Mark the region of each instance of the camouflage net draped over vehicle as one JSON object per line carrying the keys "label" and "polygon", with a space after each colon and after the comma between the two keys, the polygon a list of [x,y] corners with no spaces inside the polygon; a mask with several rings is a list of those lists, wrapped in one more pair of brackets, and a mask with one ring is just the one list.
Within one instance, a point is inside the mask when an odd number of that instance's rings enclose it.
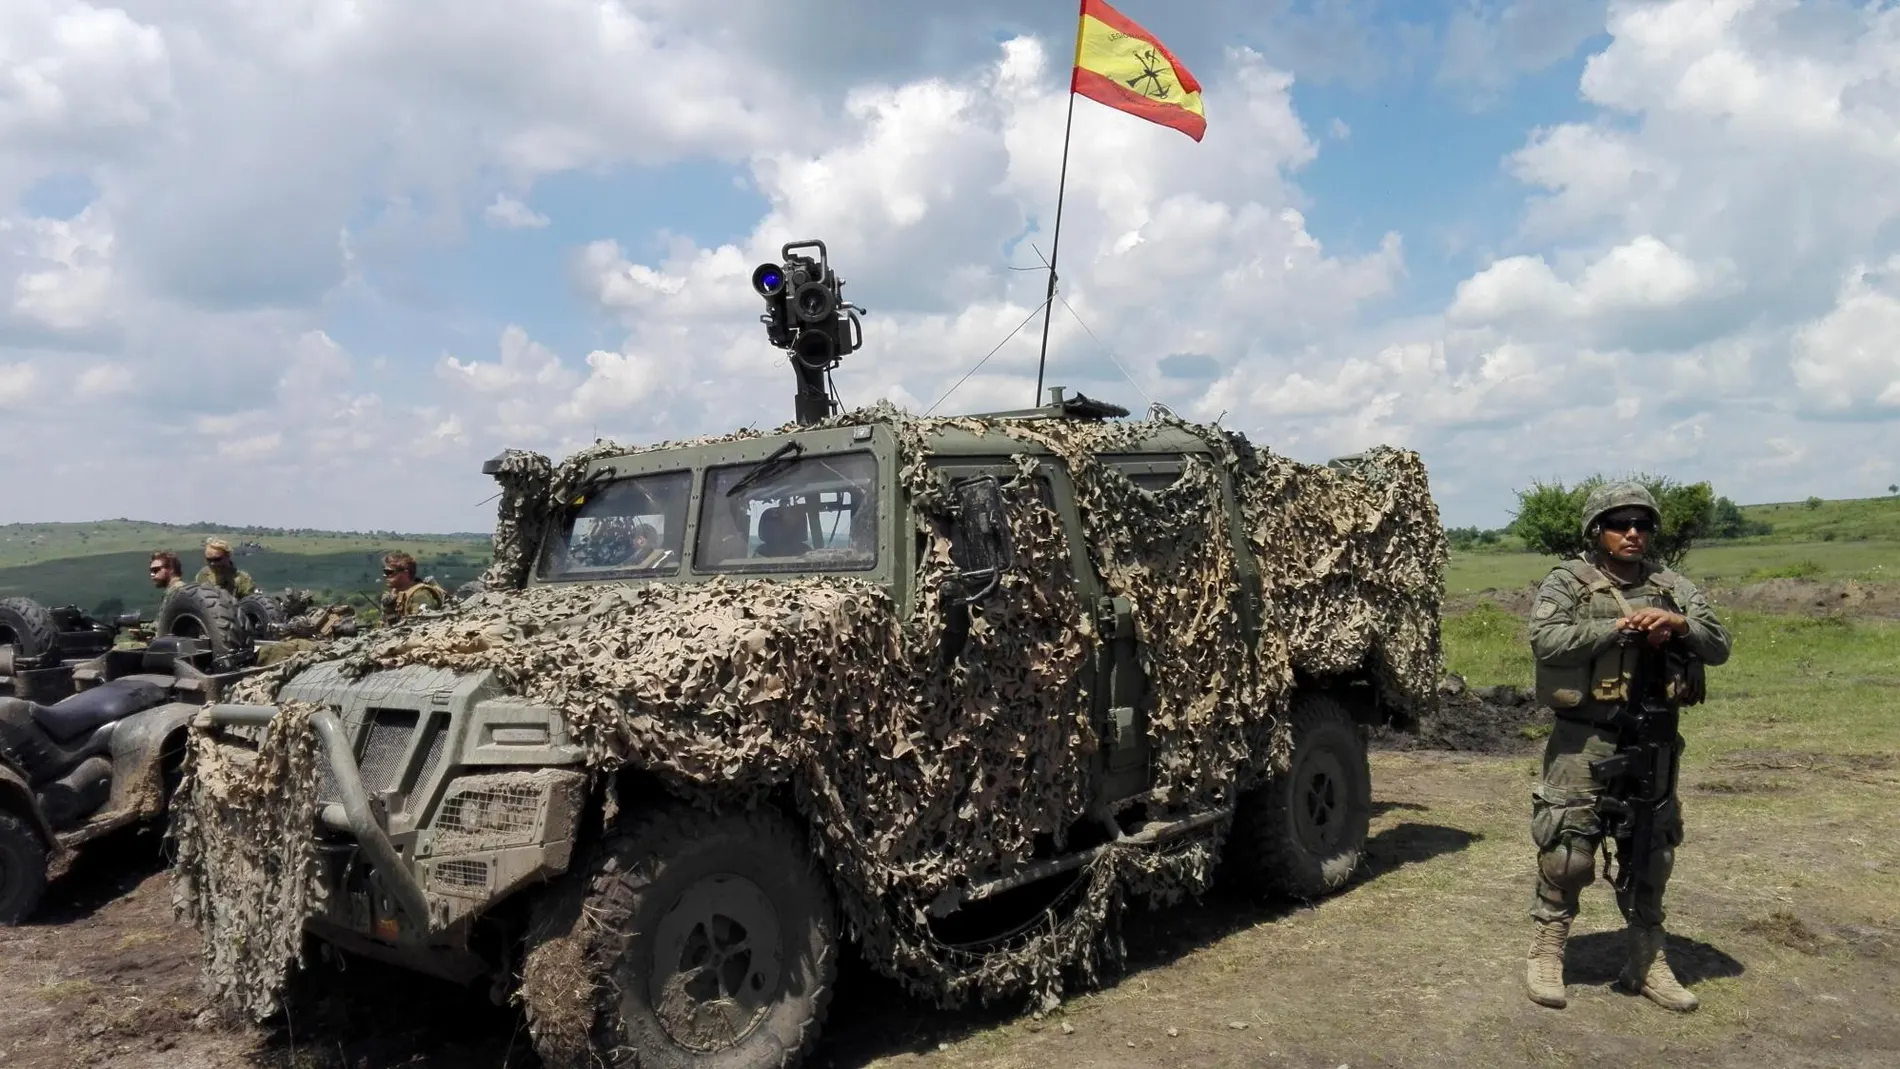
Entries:
{"label": "camouflage net draped over vehicle", "polygon": [[211,735],[193,732],[182,781],[174,796],[171,831],[178,848],[172,881],[174,911],[203,932],[203,984],[216,1005],[261,1020],[274,1011],[289,967],[300,955],[303,921],[320,903],[322,891],[316,875],[313,829],[316,809],[318,744],[309,719],[314,706],[287,702],[257,752],[219,745]]}
{"label": "camouflage net draped over vehicle", "polygon": [[[1146,491],[1097,454],[1129,447],[1156,425],[910,419],[885,408],[833,421],[893,423],[924,552],[908,607],[874,586],[843,578],[706,582],[692,585],[554,586],[483,596],[452,614],[342,643],[323,654],[356,675],[406,665],[495,671],[507,689],[560,710],[597,770],[638,769],[684,797],[735,804],[785,787],[814,831],[854,934],[878,969],[947,1004],[1030,992],[1046,1006],[1060,996],[1067,967],[1086,982],[1120,957],[1115,923],[1127,892],[1165,899],[1206,888],[1225,824],[1165,848],[1113,846],[1077,877],[1058,911],[1003,943],[956,948],[932,934],[927,908],[940,893],[1018,868],[1044,839],[1065,850],[1065,836],[1091,814],[1100,741],[1089,709],[1096,611],[1079,599],[1064,522],[1039,491],[1039,480],[1072,478],[1083,513],[1083,537],[1111,593],[1131,602],[1151,684],[1147,726],[1157,778],[1149,816],[1177,817],[1225,807],[1288,757],[1284,715],[1297,672],[1333,672],[1368,658],[1384,694],[1403,710],[1430,702],[1438,671],[1435,624],[1444,546],[1416,456],[1389,450],[1371,455],[1356,473],[1333,472],[1254,452],[1217,430],[1164,420],[1213,444],[1214,458],[1190,457],[1172,486]],[[951,504],[947,489],[926,463],[928,436],[947,426],[1038,443],[998,442],[1017,469],[1004,494],[1017,554],[999,596],[969,610],[949,608]],[[501,516],[548,515],[579,488],[594,460],[631,451],[603,442],[558,467],[521,460],[516,482],[505,479]],[[1243,499],[1251,557],[1236,553],[1221,493],[1230,484]],[[246,682],[232,701],[269,701],[302,659]],[[532,553],[497,540],[496,574],[524,581]],[[1242,640],[1246,620],[1264,621],[1254,644]],[[1328,601],[1363,599],[1346,611]]]}

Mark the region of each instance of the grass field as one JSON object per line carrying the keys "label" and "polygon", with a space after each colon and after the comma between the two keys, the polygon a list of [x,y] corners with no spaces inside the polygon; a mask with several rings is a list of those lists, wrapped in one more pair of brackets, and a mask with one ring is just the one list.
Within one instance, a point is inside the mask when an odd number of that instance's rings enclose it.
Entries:
{"label": "grass field", "polygon": [[[277,539],[265,537],[256,540],[268,547],[238,555],[239,567],[250,573],[261,591],[278,592],[289,586],[313,590],[326,600],[340,600],[354,592],[369,593],[373,601],[382,586],[381,559],[384,553],[400,549],[415,555],[423,573],[450,589],[477,576],[487,564],[489,553],[486,541],[452,540],[374,540],[365,535],[346,538],[282,540],[289,548],[277,549]],[[132,549],[0,568],[0,597],[27,596],[48,605],[71,604],[103,616],[136,611],[154,615],[160,599],[147,576],[149,549]],[[188,581],[202,565],[202,554],[180,553]]]}
{"label": "grass field", "polygon": [[[1735,583],[1777,578],[1800,578],[1878,582],[1900,580],[1900,540],[1816,542],[1741,542],[1716,544],[1693,549],[1679,568],[1698,583]],[[1493,590],[1515,590],[1536,584],[1550,571],[1554,558],[1527,552],[1453,551],[1446,574],[1447,594],[1455,596]]]}

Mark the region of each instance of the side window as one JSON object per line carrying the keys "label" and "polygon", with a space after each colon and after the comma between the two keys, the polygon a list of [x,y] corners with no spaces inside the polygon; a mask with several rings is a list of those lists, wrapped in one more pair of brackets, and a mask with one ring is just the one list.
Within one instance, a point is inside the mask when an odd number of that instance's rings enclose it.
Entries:
{"label": "side window", "polygon": [[1152,493],[1162,492],[1173,486],[1179,479],[1184,469],[1183,461],[1172,457],[1157,457],[1148,458],[1137,457],[1117,458],[1109,461],[1110,465],[1124,474],[1137,486]]}
{"label": "side window", "polygon": [[868,452],[806,458],[768,470],[768,476],[749,482],[759,463],[712,468],[708,474],[695,553],[696,566],[704,570],[740,572],[862,570],[876,567],[878,550],[876,491],[878,472],[876,459]]}

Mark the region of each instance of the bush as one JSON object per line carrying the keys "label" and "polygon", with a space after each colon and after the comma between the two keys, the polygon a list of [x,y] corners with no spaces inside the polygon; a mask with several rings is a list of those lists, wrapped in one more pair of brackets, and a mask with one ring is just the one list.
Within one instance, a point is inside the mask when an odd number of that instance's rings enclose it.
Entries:
{"label": "bush", "polygon": [[[1560,557],[1582,557],[1588,549],[1581,528],[1581,510],[1590,492],[1608,480],[1597,474],[1568,489],[1561,483],[1534,483],[1530,489],[1517,491],[1519,507],[1508,531],[1522,539],[1531,549]],[[1715,512],[1715,499],[1709,483],[1680,484],[1664,476],[1640,474],[1631,477],[1646,485],[1661,510],[1661,528],[1651,540],[1651,556],[1673,569],[1681,563],[1697,538],[1705,535]]]}
{"label": "bush", "polygon": [[1726,496],[1715,498],[1704,537],[1711,539],[1732,539],[1772,534],[1773,526],[1763,521],[1746,519],[1736,504]]}
{"label": "bush", "polygon": [[1803,503],[1804,508],[1811,510],[1818,510],[1824,503],[1823,499],[1817,496],[1809,496]]}

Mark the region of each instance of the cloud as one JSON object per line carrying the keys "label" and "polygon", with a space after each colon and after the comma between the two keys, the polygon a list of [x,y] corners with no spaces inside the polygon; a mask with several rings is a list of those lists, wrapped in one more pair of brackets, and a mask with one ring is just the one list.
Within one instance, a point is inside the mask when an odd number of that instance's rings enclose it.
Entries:
{"label": "cloud", "polygon": [[[1006,2],[735,1],[717,25],[686,0],[346,4],[328,0],[93,6],[68,0],[21,0],[0,16],[0,400],[16,433],[0,459],[81,419],[113,462],[117,513],[379,526],[485,528],[480,460],[507,445],[563,452],[603,435],[641,441],[780,422],[790,413],[791,374],[761,332],[747,274],[791,239],[820,236],[865,317],[865,345],[834,376],[848,405],[881,398],[945,412],[1021,407],[1036,382],[1064,118],[1068,16]],[[1211,124],[1203,143],[1084,101],[1077,106],[1045,380],[1131,404],[1158,401],[1309,459],[1395,441],[1424,451],[1450,519],[1490,523],[1528,477],[1581,477],[1627,455],[1743,499],[1843,492],[1900,478],[1894,361],[1900,294],[1900,11],[1832,3],[1466,3],[1434,27],[1366,18],[1359,4],[1211,3],[1149,19],[1206,84]],[[1499,217],[1405,215],[1392,233],[1322,242],[1353,205],[1306,173],[1324,153],[1365,154],[1384,134],[1299,107],[1314,84],[1454,94],[1482,143],[1514,146],[1494,162],[1519,195],[1485,205]],[[103,462],[73,454],[11,506],[21,519],[93,514]],[[1435,293],[1407,256],[1447,234],[1487,258]],[[1589,43],[1571,102],[1530,95],[1486,112],[1532,73],[1555,71]],[[92,202],[58,220],[27,193],[55,175],[82,176]],[[166,474],[186,464],[217,473],[216,496],[184,501]],[[608,213],[571,193],[586,181],[639,189]],[[410,475],[403,495],[364,492],[394,457]],[[511,230],[503,264],[482,228]],[[678,204],[654,193],[686,174]]]}
{"label": "cloud", "polygon": [[502,229],[538,229],[547,227],[550,221],[548,217],[535,211],[519,200],[498,193],[495,199],[483,212],[484,219],[492,226]]}

